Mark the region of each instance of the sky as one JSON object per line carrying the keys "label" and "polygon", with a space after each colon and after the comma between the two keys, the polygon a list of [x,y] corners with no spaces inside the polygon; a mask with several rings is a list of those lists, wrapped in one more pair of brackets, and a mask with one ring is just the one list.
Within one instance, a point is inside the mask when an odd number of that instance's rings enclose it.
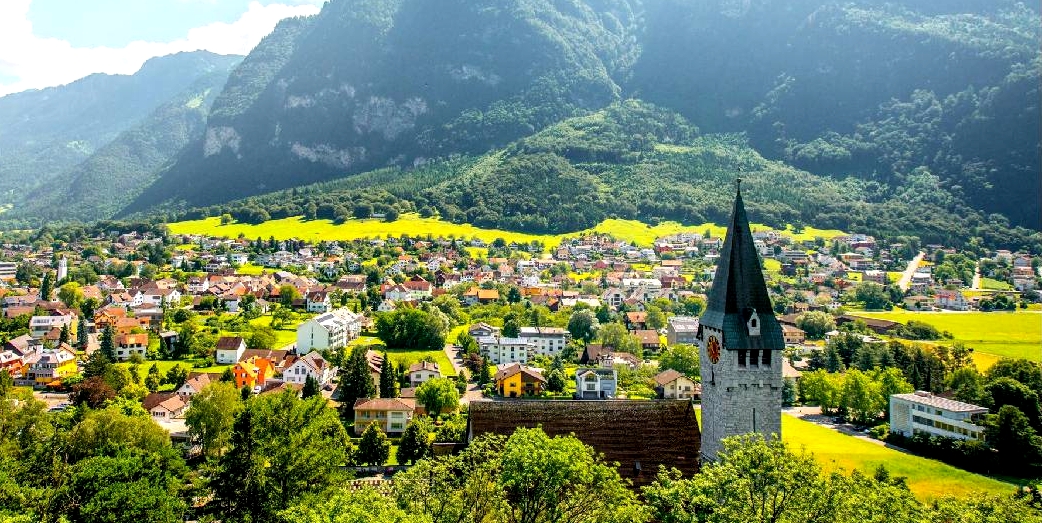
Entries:
{"label": "sky", "polygon": [[93,73],[134,74],[148,58],[184,51],[207,50],[221,54],[247,54],[282,18],[315,14],[326,0],[0,0],[0,96],[16,92],[66,84]]}

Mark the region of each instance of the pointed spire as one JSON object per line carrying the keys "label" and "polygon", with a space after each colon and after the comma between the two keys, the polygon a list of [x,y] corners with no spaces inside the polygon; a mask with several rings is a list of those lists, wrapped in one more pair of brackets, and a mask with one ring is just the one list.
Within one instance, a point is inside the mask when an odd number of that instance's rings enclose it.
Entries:
{"label": "pointed spire", "polygon": [[[725,349],[784,349],[784,343],[780,326],[775,318],[747,217],[741,193],[741,178],[737,178],[735,202],[728,225],[727,235],[719,259],[706,310],[701,320],[702,325],[723,331]],[[757,328],[752,330],[746,324],[754,314],[758,317]]]}

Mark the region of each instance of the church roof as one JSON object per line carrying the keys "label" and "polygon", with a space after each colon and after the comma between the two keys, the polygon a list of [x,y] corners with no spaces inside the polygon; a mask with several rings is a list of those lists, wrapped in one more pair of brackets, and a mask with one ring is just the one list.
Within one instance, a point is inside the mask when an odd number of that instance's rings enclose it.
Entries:
{"label": "church roof", "polygon": [[[699,320],[701,325],[721,330],[723,334],[722,345],[727,349],[783,350],[785,346],[781,328],[775,316],[762,272],[760,260],[755,248],[739,185],[723,248],[719,257],[716,271],[706,310]],[[759,318],[760,335],[756,336],[750,335],[747,323],[755,310]]]}

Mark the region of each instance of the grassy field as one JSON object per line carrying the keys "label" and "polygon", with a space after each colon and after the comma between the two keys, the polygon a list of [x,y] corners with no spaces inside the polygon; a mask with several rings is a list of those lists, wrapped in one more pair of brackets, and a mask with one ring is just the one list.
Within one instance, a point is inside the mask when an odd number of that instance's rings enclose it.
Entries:
{"label": "grassy field", "polygon": [[[206,367],[196,367],[196,365],[201,365],[204,361],[200,359],[188,359],[184,360],[147,360],[139,366],[142,379],[143,379],[153,364],[157,365],[161,376],[165,376],[169,370],[178,364],[188,368],[189,372],[196,372],[218,374],[223,373],[225,369],[231,368],[231,365],[217,365]],[[117,363],[116,365],[129,368],[130,363]]]}
{"label": "grassy field", "polygon": [[[1007,494],[1013,491],[1015,485],[959,469],[938,461],[904,453],[873,442],[847,435],[795,417],[782,414],[782,439],[795,451],[804,450],[812,454],[826,472],[841,470],[849,472],[855,469],[871,476],[881,463],[892,475],[905,477],[910,490],[921,500],[929,500],[948,495],[961,496],[981,493],[994,494]],[[701,410],[696,410],[696,414],[701,424]]]}
{"label": "grassy field", "polygon": [[[375,219],[351,220],[339,225],[327,220],[305,220],[301,217],[273,220],[257,225],[234,223],[222,226],[218,217],[168,224],[173,234],[194,234],[234,238],[241,234],[248,238],[270,238],[282,239],[295,238],[314,241],[329,240],[349,240],[390,236],[430,234],[434,237],[480,238],[487,243],[501,237],[508,242],[527,243],[540,240],[548,249],[558,245],[563,238],[591,232],[603,233],[643,246],[650,246],[657,237],[683,232],[709,233],[716,238],[725,235],[725,227],[713,224],[683,225],[676,222],[665,222],[652,226],[633,220],[608,219],[590,230],[561,235],[538,235],[492,229],[482,229],[469,224],[455,224],[436,218],[423,218],[413,213],[406,213],[393,223]],[[829,239],[845,233],[837,230],[823,230],[807,227],[797,234],[790,227],[786,234],[798,240],[808,240],[818,237]],[[753,231],[770,229],[766,225],[752,224]]]}
{"label": "grassy field", "polygon": [[980,285],[982,289],[991,290],[1007,291],[1012,290],[1012,286],[1005,282],[988,278],[981,278],[981,283]]}
{"label": "grassy field", "polygon": [[[382,352],[386,351],[390,360],[397,365],[404,364],[409,365],[421,361],[425,358],[430,357],[438,364],[443,375],[448,376],[455,376],[456,374],[454,367],[444,351],[403,350],[395,349],[387,349],[384,345],[382,341],[377,338],[369,336],[362,336],[352,341],[349,345],[351,347],[358,345],[366,346],[371,345],[376,345],[380,347],[374,349]],[[447,338],[453,341],[454,338]]]}
{"label": "grassy field", "polygon": [[947,495],[960,497],[976,493],[1008,494],[1014,489],[1013,485],[956,468],[938,461],[907,454],[867,441],[839,433],[830,429],[786,415],[782,415],[782,438],[795,449],[803,448],[812,453],[820,464],[827,470],[843,469],[849,471],[856,468],[869,475],[881,464],[885,465],[892,475],[906,477],[909,488],[920,499],[927,500]]}
{"label": "grassy field", "polygon": [[956,341],[961,341],[975,350],[974,358],[979,367],[985,368],[1001,357],[1026,358],[1035,361],[1042,361],[1042,315],[1034,311],[1002,312],[923,312],[894,311],[878,313],[874,312],[857,313],[865,316],[886,319],[903,323],[913,320],[929,323],[939,330],[950,332]]}

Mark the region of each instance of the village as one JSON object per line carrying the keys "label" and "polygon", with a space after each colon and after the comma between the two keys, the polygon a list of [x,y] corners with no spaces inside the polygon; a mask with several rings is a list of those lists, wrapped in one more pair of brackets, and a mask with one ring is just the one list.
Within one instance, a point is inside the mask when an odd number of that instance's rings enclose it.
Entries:
{"label": "village", "polygon": [[[18,386],[31,386],[55,410],[117,396],[140,402],[151,417],[189,450],[198,437],[185,422],[193,397],[215,381],[231,382],[246,395],[294,390],[299,395],[323,394],[347,421],[357,439],[371,424],[393,439],[402,436],[411,420],[433,406],[448,417],[473,401],[528,398],[598,400],[639,399],[701,400],[697,332],[724,239],[705,232],[658,237],[651,246],[639,246],[598,234],[566,239],[554,247],[459,238],[393,237],[313,244],[287,240],[119,233],[75,243],[48,245],[4,245],[1,265],[4,343],[0,363]],[[899,322],[858,315],[869,310],[943,311],[998,310],[1037,307],[1040,259],[1003,250],[978,258],[942,246],[879,242],[869,235],[846,235],[798,240],[786,231],[762,230],[752,234],[786,346],[783,368],[786,406],[814,401],[795,385],[805,371],[841,370],[828,359],[850,337],[862,347],[885,346],[890,339],[939,340],[944,334],[913,329]],[[389,334],[393,324],[411,322],[409,313],[424,315],[420,325],[402,335]],[[344,368],[364,356],[366,387]],[[847,348],[846,365],[853,369],[857,355]],[[972,426],[973,437],[983,440],[983,427]],[[446,400],[428,400],[447,388]],[[98,359],[111,364],[99,372]]]}

